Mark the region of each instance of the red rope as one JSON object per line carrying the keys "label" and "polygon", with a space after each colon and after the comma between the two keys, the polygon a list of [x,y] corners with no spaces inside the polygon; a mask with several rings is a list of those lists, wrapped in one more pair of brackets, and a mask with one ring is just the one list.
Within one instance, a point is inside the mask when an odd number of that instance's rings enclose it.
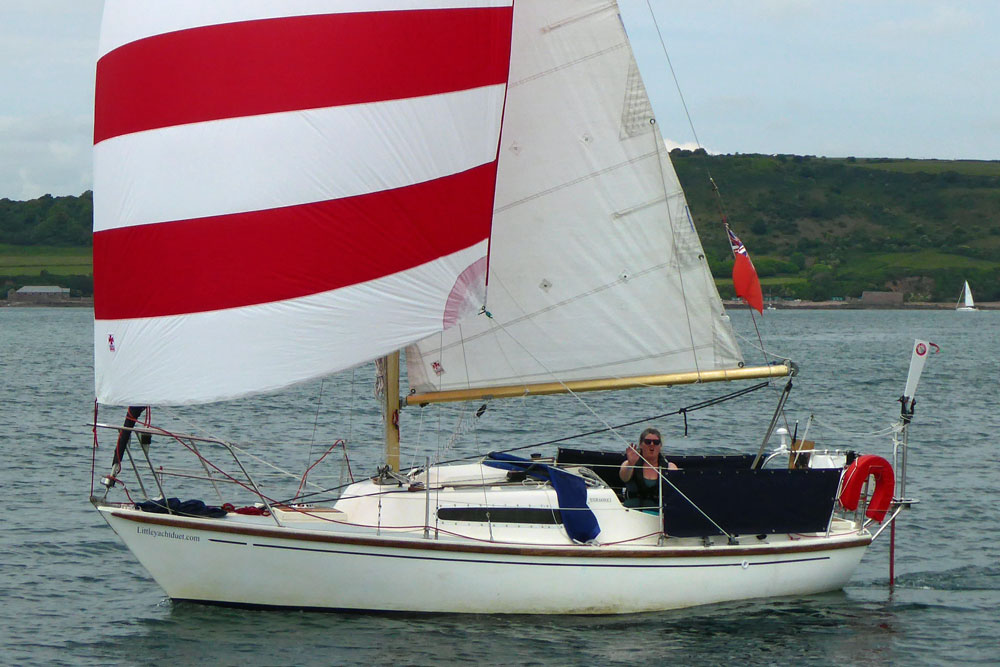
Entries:
{"label": "red rope", "polygon": [[310,471],[324,459],[338,445],[344,445],[345,443],[343,439],[337,439],[324,454],[305,470],[301,479],[300,484],[293,498],[297,498],[301,492],[306,482],[307,477]]}
{"label": "red rope", "polygon": [[346,447],[346,442],[343,442],[344,459],[346,463],[351,483],[354,483],[355,481],[351,467],[348,451]]}
{"label": "red rope", "polygon": [[221,508],[228,512],[244,515],[266,516],[270,516],[270,512],[266,508],[262,508],[253,506],[248,506],[237,508],[230,503],[224,503]]}
{"label": "red rope", "polygon": [[134,505],[136,504],[132,498],[126,484],[118,478],[108,476],[112,483],[112,486],[120,484],[129,502]]}

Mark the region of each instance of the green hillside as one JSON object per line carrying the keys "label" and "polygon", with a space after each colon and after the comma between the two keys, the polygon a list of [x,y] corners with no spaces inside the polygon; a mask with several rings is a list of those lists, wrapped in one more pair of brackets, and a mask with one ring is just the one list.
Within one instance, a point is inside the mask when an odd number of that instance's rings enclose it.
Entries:
{"label": "green hillside", "polygon": [[[723,297],[731,296],[731,254],[721,222],[721,210],[748,248],[769,296],[821,300],[833,297],[857,297],[865,290],[902,290],[909,300],[955,301],[964,279],[970,280],[979,301],[1000,301],[1000,162],[846,158],[840,159],[782,155],[708,155],[703,151],[673,151],[671,155]],[[23,202],[0,199],[0,280],[5,290],[27,284],[59,284],[87,296],[92,290],[90,258],[92,195],[89,191],[78,197],[45,197]],[[718,184],[720,197],[713,191],[710,178]]]}
{"label": "green hillside", "polygon": [[[713,192],[709,176],[719,185],[722,209],[750,252],[766,290],[773,295],[814,299],[859,296],[863,290],[893,290],[905,292],[910,300],[954,301],[965,278],[971,280],[980,301],[1000,300],[1000,162],[870,159],[748,155],[710,156],[705,153],[675,150],[671,155],[717,278],[727,276],[731,266],[730,251],[720,221],[720,198]],[[719,289],[729,289],[723,279]]]}
{"label": "green hillside", "polygon": [[91,245],[92,211],[92,193],[88,191],[79,196],[54,197],[50,195],[27,201],[0,200],[0,298],[6,299],[7,291],[29,284],[69,287],[73,296],[90,296],[93,292]]}
{"label": "green hillside", "polygon": [[0,244],[10,244],[16,246],[36,246],[87,247],[91,246],[91,236],[93,209],[92,191],[86,191],[82,195],[55,197],[48,195],[30,201],[16,201],[4,198],[0,200]]}

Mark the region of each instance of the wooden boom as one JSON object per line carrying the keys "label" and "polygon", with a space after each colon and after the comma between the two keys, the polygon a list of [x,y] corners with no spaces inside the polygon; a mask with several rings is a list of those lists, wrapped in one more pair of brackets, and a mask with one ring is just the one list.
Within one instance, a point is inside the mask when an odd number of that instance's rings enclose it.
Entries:
{"label": "wooden boom", "polygon": [[777,365],[748,367],[708,371],[589,380],[513,385],[409,394],[405,399],[405,405],[422,405],[432,403],[453,402],[486,398],[508,398],[524,396],[609,390],[618,390],[651,386],[668,386],[709,382],[743,380],[788,376],[795,374],[795,366],[790,361]]}

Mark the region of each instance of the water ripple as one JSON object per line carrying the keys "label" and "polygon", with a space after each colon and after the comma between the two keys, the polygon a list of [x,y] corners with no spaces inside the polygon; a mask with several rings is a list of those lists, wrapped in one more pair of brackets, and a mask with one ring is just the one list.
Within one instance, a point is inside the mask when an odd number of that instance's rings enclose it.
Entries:
{"label": "water ripple", "polygon": [[[679,611],[604,617],[436,616],[248,611],[170,602],[88,503],[93,435],[85,425],[93,415],[91,311],[0,309],[0,396],[8,423],[0,443],[8,455],[0,469],[5,529],[0,531],[2,663],[74,665],[143,664],[301,665],[498,663],[522,665],[680,663],[688,665],[747,664],[865,665],[994,662],[994,638],[1000,635],[1000,547],[981,540],[1000,528],[994,507],[1000,463],[968,443],[990,442],[1000,428],[1000,402],[995,383],[994,343],[1000,333],[1000,318],[955,318],[953,313],[895,311],[783,312],[772,345],[803,363],[789,402],[791,419],[804,423],[815,412],[810,439],[891,455],[889,442],[858,435],[881,429],[895,418],[913,336],[931,338],[943,348],[926,370],[911,436],[909,493],[923,501],[903,516],[896,533],[896,587],[888,589],[888,532],[873,544],[846,591],[816,596],[724,604]],[[313,442],[328,442],[351,433],[354,470],[371,471],[378,460],[377,450],[361,446],[373,437],[378,412],[370,400],[370,371],[329,381],[319,402],[319,383],[298,387],[285,394],[215,406],[178,409],[173,414],[237,442]],[[571,397],[555,397],[542,406],[534,400],[491,403],[467,439],[450,444],[451,422],[440,435],[424,412],[403,414],[407,434],[420,434],[419,460],[440,450],[456,456],[528,444],[601,426]],[[687,438],[680,418],[659,420],[672,451],[687,453],[756,451],[761,436],[755,425],[773,410],[774,391],[763,391],[721,410],[689,413]],[[610,422],[624,422],[719,395],[719,387],[705,385],[683,389],[650,389],[640,395],[595,395],[587,401]],[[251,450],[304,467],[309,447],[251,446]],[[619,449],[619,441],[602,435],[579,439],[586,446]],[[321,419],[301,419],[301,405],[324,407]],[[733,313],[734,324],[752,337],[752,324],[743,313]],[[111,449],[104,440],[96,454],[100,469],[108,465]],[[352,420],[338,409],[353,402],[367,408]],[[103,412],[100,418],[117,422],[122,415]],[[337,478],[336,466],[315,472]],[[623,582],[641,594],[642,581]],[[169,450],[154,439],[159,454]]]}

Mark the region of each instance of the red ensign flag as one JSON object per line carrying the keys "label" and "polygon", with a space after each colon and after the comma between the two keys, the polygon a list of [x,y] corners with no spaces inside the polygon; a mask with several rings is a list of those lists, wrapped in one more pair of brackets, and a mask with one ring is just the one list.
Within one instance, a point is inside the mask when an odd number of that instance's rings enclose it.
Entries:
{"label": "red ensign flag", "polygon": [[735,293],[753,308],[762,314],[763,310],[763,300],[761,287],[756,271],[744,245],[727,225],[726,228],[734,257],[734,263],[732,276]]}

